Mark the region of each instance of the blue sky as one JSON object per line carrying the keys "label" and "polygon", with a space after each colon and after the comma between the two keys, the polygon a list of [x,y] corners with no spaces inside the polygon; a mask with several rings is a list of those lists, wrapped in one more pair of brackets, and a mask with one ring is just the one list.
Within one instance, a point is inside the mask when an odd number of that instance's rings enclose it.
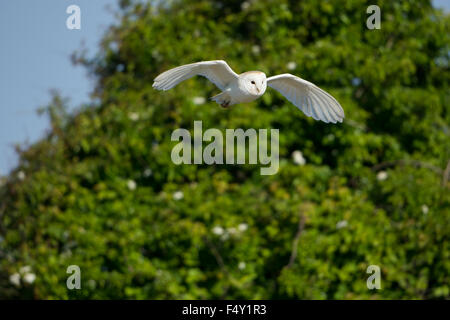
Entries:
{"label": "blue sky", "polygon": [[[48,127],[48,122],[45,116],[38,116],[36,111],[39,107],[47,104],[50,100],[49,89],[59,89],[62,95],[71,99],[70,106],[76,106],[88,101],[94,83],[88,79],[85,70],[81,67],[74,67],[70,61],[70,55],[84,44],[91,56],[97,51],[99,41],[109,25],[115,21],[112,11],[116,9],[116,0],[16,0],[12,1],[2,1],[0,5],[0,129],[0,175],[5,175],[18,163],[13,146],[17,143],[33,143],[45,134]],[[81,8],[81,30],[67,30],[66,25],[67,14],[66,8],[73,3]],[[450,9],[450,0],[433,0],[434,6]]]}
{"label": "blue sky", "polygon": [[[50,100],[49,89],[54,88],[71,99],[71,106],[76,106],[83,102],[87,102],[94,83],[88,79],[86,72],[81,66],[74,67],[70,61],[70,54],[80,48],[83,41],[91,56],[97,51],[99,41],[109,25],[115,21],[111,8],[116,10],[116,0],[16,0],[12,1],[2,1],[0,5],[0,117],[0,175],[4,175],[18,163],[13,146],[17,143],[32,143],[44,135],[48,125],[46,117],[37,115],[36,111],[39,107],[47,104]],[[73,3],[81,8],[81,30],[69,30],[66,26],[67,13],[66,8]]]}

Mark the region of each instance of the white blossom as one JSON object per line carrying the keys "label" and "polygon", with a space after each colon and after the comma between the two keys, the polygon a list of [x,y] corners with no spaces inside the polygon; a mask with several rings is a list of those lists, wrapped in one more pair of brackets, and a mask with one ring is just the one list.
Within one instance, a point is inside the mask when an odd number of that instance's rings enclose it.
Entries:
{"label": "white blossom", "polygon": [[387,172],[385,171],[382,171],[378,172],[378,173],[376,177],[377,177],[377,180],[382,181],[386,180],[388,176]]}
{"label": "white blossom", "polygon": [[207,100],[203,97],[199,96],[195,97],[194,97],[192,101],[193,101],[193,103],[197,105],[201,105],[205,103],[206,101]]}
{"label": "white blossom", "polygon": [[344,228],[348,226],[348,222],[345,220],[341,220],[343,221],[339,221],[336,225],[336,228],[339,229],[340,229]]}
{"label": "white blossom", "polygon": [[27,284],[32,284],[35,280],[36,279],[36,275],[33,273],[28,273],[26,274],[25,274],[23,278],[24,282],[29,283]]}
{"label": "white blossom", "polygon": [[115,52],[119,50],[118,49],[119,47],[117,42],[110,42],[109,45],[110,50]]}
{"label": "white blossom", "polygon": [[250,7],[250,3],[248,1],[244,1],[241,5],[241,8],[243,11],[248,9]]}
{"label": "white blossom", "polygon": [[184,198],[184,195],[182,191],[177,191],[173,193],[173,199],[176,200],[180,200]]}
{"label": "white blossom", "polygon": [[151,54],[154,59],[157,60],[161,60],[161,56],[162,57],[158,50],[154,49]]}
{"label": "white blossom", "polygon": [[228,229],[228,233],[231,235],[233,235],[237,233],[237,229],[233,227],[229,228]]}
{"label": "white blossom", "polygon": [[241,261],[240,263],[239,261],[238,268],[241,270],[245,269],[246,265],[246,263]]}
{"label": "white blossom", "polygon": [[228,232],[224,232],[224,234],[222,234],[221,239],[223,241],[225,241],[229,239],[230,234]]}
{"label": "white blossom", "polygon": [[222,235],[224,233],[224,229],[222,227],[218,226],[217,226],[213,228],[212,231],[215,235]]}
{"label": "white blossom", "polygon": [[429,210],[429,207],[427,205],[423,204],[421,207],[421,209],[424,215],[425,213],[425,215],[428,214]]}
{"label": "white blossom", "polygon": [[22,181],[26,178],[26,176],[24,172],[23,171],[19,171],[17,175],[18,179]]}
{"label": "white blossom", "polygon": [[130,114],[129,112],[129,119],[133,121],[135,121],[139,120],[139,114],[135,112],[131,112]]}
{"label": "white blossom", "polygon": [[10,275],[9,279],[11,283],[17,286],[20,286],[20,275],[19,273],[15,273],[11,275]]}
{"label": "white blossom", "polygon": [[135,190],[137,185],[135,181],[133,180],[128,180],[127,183],[128,188],[133,191],[134,190]]}
{"label": "white blossom", "polygon": [[297,150],[292,153],[293,162],[298,165],[305,165],[306,161],[304,157],[303,156],[302,152]]}
{"label": "white blossom", "polygon": [[148,177],[152,175],[152,170],[150,168],[146,168],[148,169],[145,169],[143,173],[144,177]]}
{"label": "white blossom", "polygon": [[256,45],[253,45],[251,51],[252,49],[253,54],[257,55],[258,54],[260,53],[260,46]]}
{"label": "white blossom", "polygon": [[287,68],[287,69],[291,71],[296,69],[297,65],[295,62],[291,61],[292,62],[288,62],[286,66]]}
{"label": "white blossom", "polygon": [[238,225],[238,230],[242,232],[246,231],[248,229],[248,225],[246,223],[242,223]]}
{"label": "white blossom", "polygon": [[31,272],[31,267],[27,265],[28,266],[24,266],[20,268],[19,272],[22,274],[28,273]]}

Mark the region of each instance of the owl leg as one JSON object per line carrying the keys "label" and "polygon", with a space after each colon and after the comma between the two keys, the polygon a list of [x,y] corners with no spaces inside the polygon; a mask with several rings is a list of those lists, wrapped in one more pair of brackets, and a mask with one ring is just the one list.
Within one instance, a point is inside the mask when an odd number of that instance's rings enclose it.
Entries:
{"label": "owl leg", "polygon": [[231,104],[231,98],[228,92],[223,92],[219,94],[210,98],[212,100],[213,100],[225,108],[229,107]]}

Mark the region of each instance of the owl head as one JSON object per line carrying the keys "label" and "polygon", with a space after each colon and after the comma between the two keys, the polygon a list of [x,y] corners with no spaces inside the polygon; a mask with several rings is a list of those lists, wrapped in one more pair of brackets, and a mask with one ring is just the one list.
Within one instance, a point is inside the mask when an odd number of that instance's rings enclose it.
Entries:
{"label": "owl head", "polygon": [[244,73],[240,74],[240,77],[242,84],[251,95],[259,96],[263,95],[267,87],[267,82],[265,73],[258,71],[249,71]]}

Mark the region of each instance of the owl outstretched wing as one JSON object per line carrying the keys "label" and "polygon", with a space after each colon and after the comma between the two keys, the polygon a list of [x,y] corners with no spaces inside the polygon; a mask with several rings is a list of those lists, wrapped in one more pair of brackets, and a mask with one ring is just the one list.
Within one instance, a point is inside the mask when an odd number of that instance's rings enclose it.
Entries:
{"label": "owl outstretched wing", "polygon": [[312,117],[316,120],[320,120],[328,123],[342,122],[344,117],[344,110],[335,98],[312,83],[291,74],[282,74],[267,78],[267,85],[278,91],[293,104],[308,116]]}
{"label": "owl outstretched wing", "polygon": [[164,72],[155,78],[152,87],[158,90],[168,90],[176,86],[181,82],[190,78],[196,75],[204,76],[222,90],[226,88],[229,83],[238,78],[238,76],[224,60],[215,60],[213,61],[204,61],[180,66]]}

